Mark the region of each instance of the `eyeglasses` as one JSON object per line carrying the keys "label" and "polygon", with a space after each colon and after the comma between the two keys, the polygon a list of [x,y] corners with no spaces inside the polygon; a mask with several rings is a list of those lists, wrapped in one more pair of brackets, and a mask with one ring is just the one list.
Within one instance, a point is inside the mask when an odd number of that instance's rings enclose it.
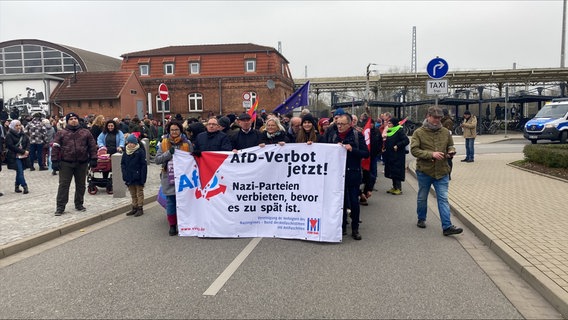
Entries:
{"label": "eyeglasses", "polygon": [[179,129],[170,129],[170,132],[178,132],[181,130]]}
{"label": "eyeglasses", "polygon": [[345,123],[337,122],[336,125],[339,126],[344,126],[349,125],[349,123]]}

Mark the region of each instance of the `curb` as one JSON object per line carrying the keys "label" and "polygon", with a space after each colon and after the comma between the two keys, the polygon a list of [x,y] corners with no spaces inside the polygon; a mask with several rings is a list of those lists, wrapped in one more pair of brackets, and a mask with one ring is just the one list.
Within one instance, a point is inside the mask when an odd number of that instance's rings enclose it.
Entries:
{"label": "curb", "polygon": [[[127,205],[123,205],[113,209],[92,216],[86,217],[77,221],[71,222],[54,229],[42,232],[38,234],[1,246],[0,247],[0,260],[14,254],[24,251],[33,247],[86,227],[119,215],[131,208],[130,204]],[[144,204],[147,204],[156,201],[157,197],[157,194],[145,198]]]}
{"label": "curb", "polygon": [[[497,237],[474,219],[466,213],[462,212],[459,208],[450,204],[450,211],[487,246],[524,280],[530,285],[563,315],[563,317],[568,318],[568,294],[542,272],[535,267],[523,257],[501,240],[495,240]],[[412,160],[407,167],[407,171],[416,179],[415,164],[415,160]],[[429,192],[434,196],[435,194],[433,187]]]}

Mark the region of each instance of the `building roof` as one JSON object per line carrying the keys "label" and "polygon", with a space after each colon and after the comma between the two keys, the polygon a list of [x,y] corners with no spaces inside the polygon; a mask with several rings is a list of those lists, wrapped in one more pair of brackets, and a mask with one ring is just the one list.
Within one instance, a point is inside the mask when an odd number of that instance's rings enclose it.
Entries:
{"label": "building roof", "polygon": [[120,56],[126,59],[134,57],[163,56],[192,55],[222,54],[237,53],[268,52],[274,52],[280,55],[289,64],[288,60],[279,52],[274,47],[262,46],[250,43],[241,43],[239,44],[222,44],[194,45],[171,46],[148,50],[126,53]]}
{"label": "building roof", "polygon": [[76,74],[76,82],[74,74],[70,76],[55,89],[51,96],[51,100],[62,101],[75,100],[73,101],[82,100],[113,99],[118,99],[124,87],[129,79],[136,76],[133,71],[108,71],[106,72],[85,72]]}

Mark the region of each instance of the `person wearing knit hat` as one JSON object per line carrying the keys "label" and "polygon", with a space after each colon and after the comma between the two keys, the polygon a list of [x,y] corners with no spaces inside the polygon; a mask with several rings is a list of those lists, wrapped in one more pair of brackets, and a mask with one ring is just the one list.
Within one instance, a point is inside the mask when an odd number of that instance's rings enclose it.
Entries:
{"label": "person wearing knit hat", "polygon": [[136,217],[143,215],[144,187],[147,177],[147,166],[146,153],[144,148],[141,148],[137,137],[133,134],[129,134],[126,140],[125,152],[122,156],[121,161],[121,167],[122,177],[130,193],[132,201],[131,200],[132,210],[125,214],[129,217],[133,215]]}
{"label": "person wearing knit hat", "polygon": [[88,171],[88,167],[95,168],[97,165],[97,143],[89,130],[80,126],[79,121],[79,116],[71,111],[65,118],[67,123],[64,129],[57,131],[53,140],[52,155],[52,169],[59,172],[59,186],[57,191],[55,216],[59,216],[63,214],[69,199],[70,184],[73,179],[75,180],[75,185],[74,206],[77,211],[86,211],[84,205],[84,196],[86,189],[86,179]]}
{"label": "person wearing knit hat", "polygon": [[68,123],[70,118],[75,117],[78,121],[79,117],[76,113],[71,112],[69,113],[65,116],[65,122]]}
{"label": "person wearing knit hat", "polygon": [[309,113],[302,116],[301,127],[296,136],[296,143],[306,143],[310,144],[314,142],[322,142],[322,137],[319,133],[317,129],[317,122],[311,113]]}
{"label": "person wearing knit hat", "polygon": [[221,131],[225,132],[226,133],[230,130],[231,122],[231,121],[227,116],[223,116],[218,119],[218,123],[221,127]]}
{"label": "person wearing knit hat", "polygon": [[321,136],[322,135],[323,135],[325,131],[326,131],[330,124],[329,118],[321,118],[318,122],[318,130]]}
{"label": "person wearing knit hat", "polygon": [[126,139],[126,143],[138,144],[138,140],[134,134],[129,134],[127,138]]}

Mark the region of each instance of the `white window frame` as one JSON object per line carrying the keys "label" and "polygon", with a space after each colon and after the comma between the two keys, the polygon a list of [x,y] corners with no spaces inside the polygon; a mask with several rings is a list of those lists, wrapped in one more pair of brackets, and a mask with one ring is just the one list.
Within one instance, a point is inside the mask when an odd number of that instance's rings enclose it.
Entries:
{"label": "white window frame", "polygon": [[203,95],[200,93],[190,93],[189,95],[188,93],[188,98],[189,112],[202,112],[203,110]]}
{"label": "white window frame", "polygon": [[200,72],[200,63],[198,62],[190,62],[189,66],[190,72],[190,74],[199,74]]}
{"label": "white window frame", "polygon": [[256,59],[246,59],[245,62],[245,72],[256,72]]}
{"label": "white window frame", "polygon": [[[162,101],[159,96],[160,95],[156,95],[156,112],[161,113],[170,113],[171,109],[170,105],[170,98],[168,97],[169,98],[165,101]],[[165,110],[164,108],[165,105]]]}
{"label": "white window frame", "polygon": [[[164,74],[167,75],[173,75],[175,71],[175,64],[173,63],[165,63],[164,66]],[[169,69],[171,69],[171,72],[169,72]]]}
{"label": "white window frame", "polygon": [[150,74],[150,68],[149,64],[140,64],[139,67],[139,71],[141,76],[149,76]]}

